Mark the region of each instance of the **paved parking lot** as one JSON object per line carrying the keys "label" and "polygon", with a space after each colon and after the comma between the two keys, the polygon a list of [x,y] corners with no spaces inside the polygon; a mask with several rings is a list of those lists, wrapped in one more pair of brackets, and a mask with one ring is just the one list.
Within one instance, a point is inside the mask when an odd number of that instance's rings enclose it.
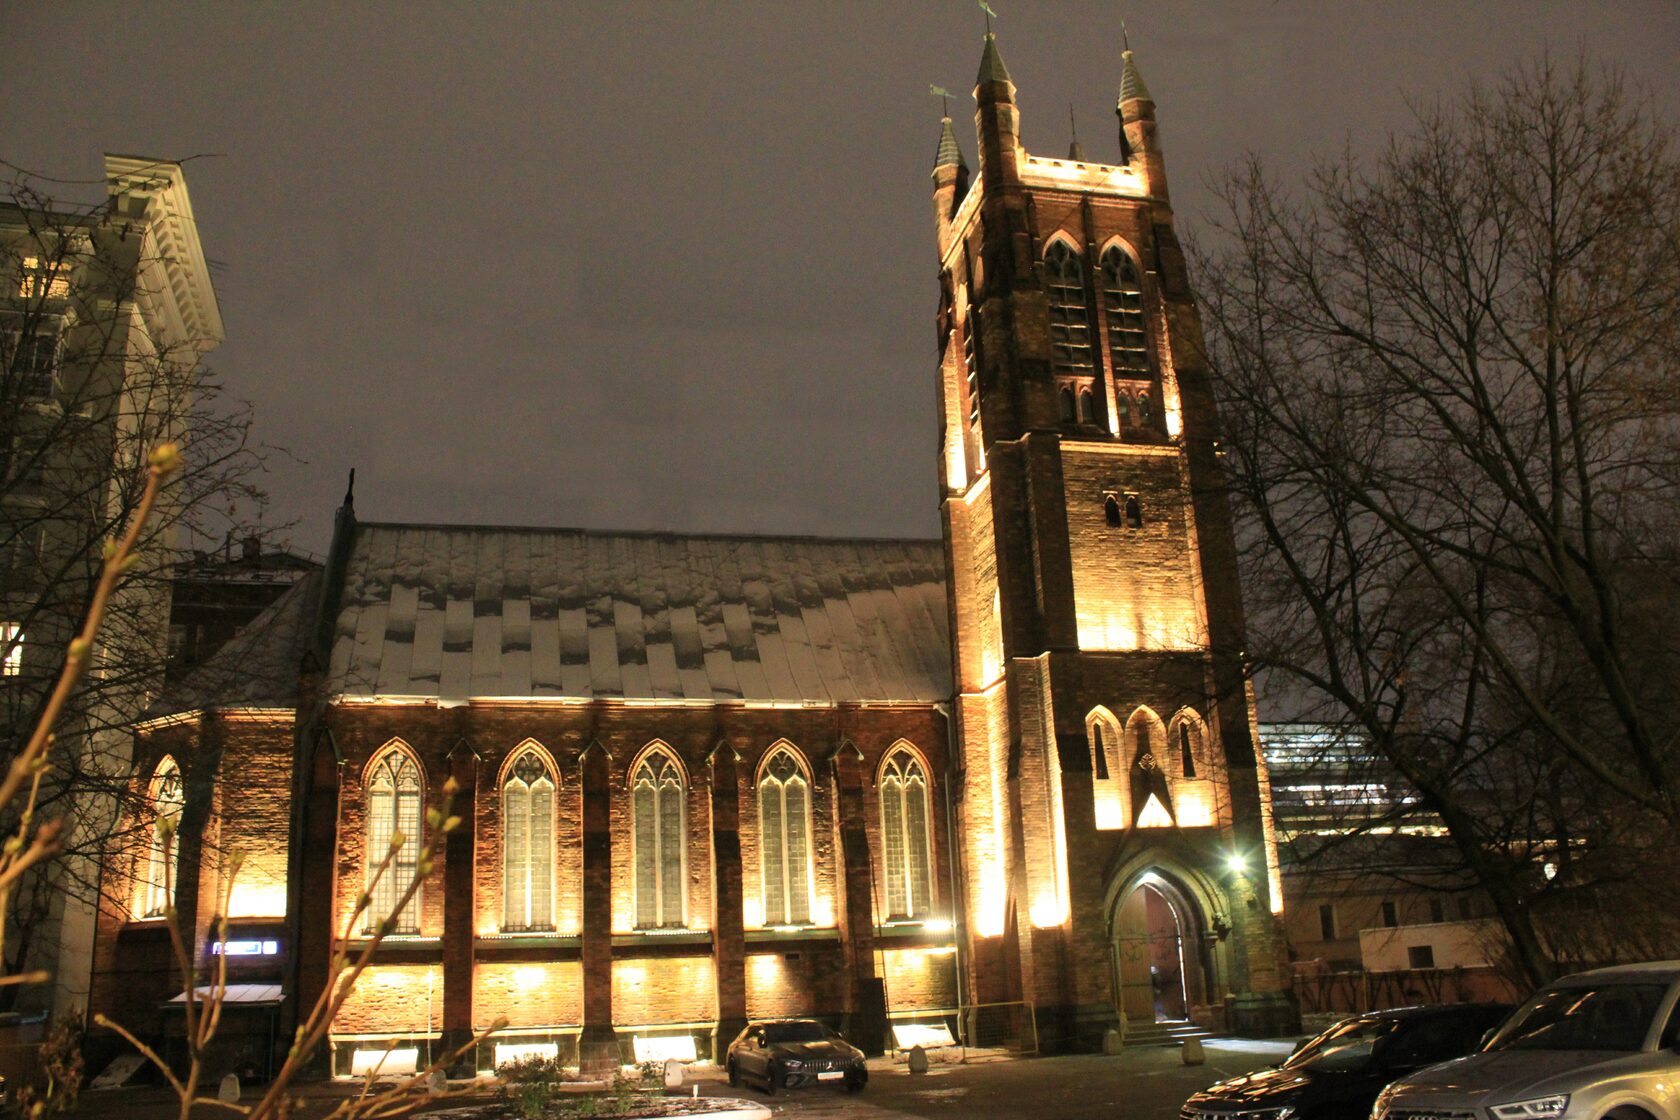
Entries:
{"label": "paved parking lot", "polygon": [[872,1063],[871,1084],[859,1095],[828,1089],[799,1090],[768,1097],[751,1089],[731,1090],[716,1080],[702,1083],[702,1094],[742,1096],[769,1105],[776,1114],[818,1120],[893,1120],[900,1117],[946,1120],[1030,1117],[1036,1120],[1111,1118],[1118,1120],[1176,1120],[1179,1108],[1191,1093],[1213,1082],[1280,1061],[1291,1050],[1293,1043],[1232,1041],[1208,1042],[1204,1066],[1184,1067],[1176,1047],[1134,1049],[1117,1056],[1075,1056],[1014,1060],[963,1066],[935,1066],[925,1075],[909,1075],[902,1064]]}
{"label": "paved parking lot", "polygon": [[[1213,1082],[1279,1061],[1290,1052],[1292,1042],[1209,1041],[1204,1066],[1186,1067],[1173,1047],[1135,1049],[1116,1056],[1079,1056],[994,1060],[965,1065],[935,1065],[926,1075],[910,1075],[902,1063],[871,1062],[871,1083],[856,1096],[828,1088],[780,1092],[770,1097],[751,1089],[730,1089],[716,1072],[700,1074],[700,1095],[743,1097],[769,1106],[775,1115],[816,1120],[1006,1120],[1023,1117],[1032,1120],[1174,1120],[1187,1095]],[[76,1120],[119,1116],[123,1120],[176,1120],[175,1099],[163,1089],[154,1087],[83,1093]],[[301,1120],[324,1115],[342,1099],[345,1087],[307,1086]],[[229,1112],[208,1107],[194,1111],[195,1118],[225,1120]]]}

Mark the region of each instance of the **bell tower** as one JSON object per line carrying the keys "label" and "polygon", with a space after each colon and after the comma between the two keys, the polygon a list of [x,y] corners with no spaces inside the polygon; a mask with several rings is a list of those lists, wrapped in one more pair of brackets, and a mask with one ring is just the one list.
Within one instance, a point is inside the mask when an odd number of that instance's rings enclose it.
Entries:
{"label": "bell tower", "polygon": [[1129,49],[1121,54],[1118,163],[1034,156],[1023,147],[1015,85],[989,32],[975,87],[978,171],[972,178],[948,116],[943,122],[932,180],[940,262],[940,482],[951,610],[960,796],[958,813],[967,1003],[1005,1005],[971,1012],[985,1035],[1022,1028],[1029,1008],[1045,1049],[1094,1049],[1110,1028],[1137,1033],[1145,1020],[1186,1019],[1234,1032],[1275,1033],[1292,1026],[1277,918],[1281,904],[1267,786],[1242,659],[1244,623],[1230,513],[1219,483],[1218,420],[1201,351],[1199,322],[1170,208],[1153,102]]}

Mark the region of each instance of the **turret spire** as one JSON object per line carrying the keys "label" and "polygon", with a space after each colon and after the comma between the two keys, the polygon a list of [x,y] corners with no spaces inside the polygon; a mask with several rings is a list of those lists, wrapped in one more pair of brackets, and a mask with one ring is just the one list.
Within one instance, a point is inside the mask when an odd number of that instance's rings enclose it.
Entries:
{"label": "turret spire", "polygon": [[994,33],[988,31],[985,37],[982,60],[976,82],[977,86],[994,82],[1011,83],[1011,79],[998,50]]}
{"label": "turret spire", "polygon": [[1122,105],[1131,100],[1140,100],[1153,101],[1136,65],[1133,52],[1128,47],[1122,51],[1123,69],[1117,105]]}
{"label": "turret spire", "polygon": [[936,155],[935,171],[943,167],[955,167],[962,171],[968,168],[954,131],[951,119],[948,115],[942,118],[941,132]]}

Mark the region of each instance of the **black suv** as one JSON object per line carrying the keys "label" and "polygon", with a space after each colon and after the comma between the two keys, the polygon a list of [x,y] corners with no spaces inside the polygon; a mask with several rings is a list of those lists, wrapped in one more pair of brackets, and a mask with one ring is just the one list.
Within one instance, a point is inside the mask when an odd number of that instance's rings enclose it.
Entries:
{"label": "black suv", "polygon": [[749,1079],[761,1083],[767,1092],[807,1085],[832,1084],[854,1093],[866,1084],[868,1077],[864,1054],[826,1026],[812,1019],[763,1021],[751,1024],[729,1045],[726,1065],[729,1083],[733,1086]]}
{"label": "black suv", "polygon": [[1504,1020],[1511,1006],[1487,1003],[1400,1008],[1346,1018],[1301,1045],[1283,1064],[1214,1085],[1190,1098],[1181,1111],[1181,1120],[1290,1120],[1366,1120],[1380,1091],[1392,1081],[1423,1068],[1477,1051],[1484,1033]]}

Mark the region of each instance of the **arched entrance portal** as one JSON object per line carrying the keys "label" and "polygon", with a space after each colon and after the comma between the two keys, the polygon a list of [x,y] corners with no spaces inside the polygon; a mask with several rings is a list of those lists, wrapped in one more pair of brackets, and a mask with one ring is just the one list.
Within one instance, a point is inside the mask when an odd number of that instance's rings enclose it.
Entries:
{"label": "arched entrance portal", "polygon": [[1130,1023],[1186,1020],[1206,1004],[1208,962],[1202,917],[1189,894],[1161,874],[1146,870],[1123,897],[1114,913],[1113,928],[1120,1009]]}

